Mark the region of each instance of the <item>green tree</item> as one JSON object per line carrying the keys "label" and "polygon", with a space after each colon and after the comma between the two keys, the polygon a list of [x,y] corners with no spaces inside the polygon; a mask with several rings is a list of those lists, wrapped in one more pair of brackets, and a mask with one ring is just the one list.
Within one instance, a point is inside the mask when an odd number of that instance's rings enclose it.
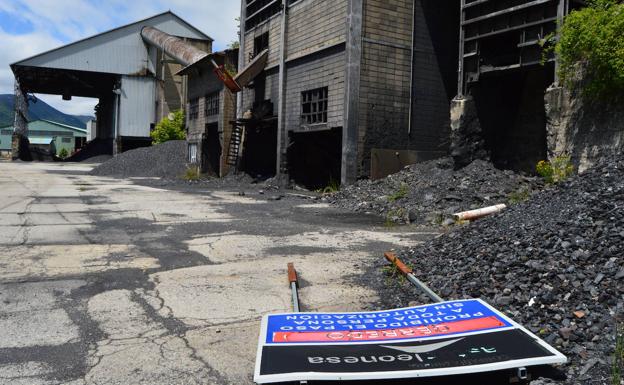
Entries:
{"label": "green tree", "polygon": [[69,154],[66,148],[63,148],[59,151],[58,156],[59,158],[64,159],[68,157],[69,155]]}
{"label": "green tree", "polygon": [[559,74],[564,83],[569,86],[578,81],[578,72],[582,68],[584,77],[582,84],[582,89],[585,95],[593,99],[608,99],[622,94],[624,90],[624,3],[620,0],[590,0],[587,7],[571,12],[565,19],[560,28],[559,38],[555,46],[555,50],[560,64]]}
{"label": "green tree", "polygon": [[183,140],[186,138],[185,125],[185,114],[183,110],[177,110],[166,117],[156,125],[155,129],[150,134],[153,144],[158,144],[173,140]]}

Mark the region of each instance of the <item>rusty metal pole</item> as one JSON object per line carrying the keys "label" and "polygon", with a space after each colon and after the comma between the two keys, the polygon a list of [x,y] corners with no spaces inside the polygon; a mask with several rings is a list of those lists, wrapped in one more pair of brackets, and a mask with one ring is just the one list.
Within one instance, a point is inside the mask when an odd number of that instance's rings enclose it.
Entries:
{"label": "rusty metal pole", "polygon": [[413,270],[404,264],[395,254],[387,251],[384,255],[386,259],[399,269],[406,277],[409,281],[421,290],[435,302],[444,302],[444,300],[439,296],[424,283],[417,278],[413,273]]}
{"label": "rusty metal pole", "polygon": [[288,277],[291,288],[293,305],[293,312],[300,312],[300,307],[298,295],[298,276],[293,263],[288,263],[287,268],[288,266]]}

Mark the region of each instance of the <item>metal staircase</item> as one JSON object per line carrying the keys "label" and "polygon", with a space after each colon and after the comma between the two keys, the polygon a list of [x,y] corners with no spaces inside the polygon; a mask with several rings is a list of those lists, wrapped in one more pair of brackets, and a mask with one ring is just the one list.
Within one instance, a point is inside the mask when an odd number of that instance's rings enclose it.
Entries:
{"label": "metal staircase", "polygon": [[245,128],[245,124],[239,121],[234,121],[236,122],[232,122],[233,127],[229,144],[227,157],[226,161],[229,166],[233,166],[236,170],[238,168],[239,160],[240,149],[242,145],[243,137]]}

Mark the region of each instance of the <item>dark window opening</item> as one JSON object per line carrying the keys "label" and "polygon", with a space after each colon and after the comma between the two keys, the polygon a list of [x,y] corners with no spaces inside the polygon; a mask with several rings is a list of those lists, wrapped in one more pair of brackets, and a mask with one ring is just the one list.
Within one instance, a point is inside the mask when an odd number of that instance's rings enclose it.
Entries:
{"label": "dark window opening", "polygon": [[253,57],[249,58],[252,59],[264,50],[269,48],[269,32],[266,32],[254,38],[254,44]]}
{"label": "dark window opening", "polygon": [[190,121],[198,119],[199,115],[199,100],[198,98],[194,98],[189,101],[189,119]]}
{"label": "dark window opening", "polygon": [[205,105],[204,112],[206,117],[214,116],[219,115],[220,97],[219,92],[214,92],[216,93],[209,94],[205,96]]}
{"label": "dark window opening", "polygon": [[245,26],[247,30],[255,27],[271,18],[271,17],[280,13],[282,8],[282,0],[246,0],[246,13]]}
{"label": "dark window opening", "polygon": [[219,129],[218,123],[206,124],[206,138],[203,142],[203,148],[202,152],[203,157],[202,161],[203,167],[203,172],[207,172],[216,176],[220,176],[222,150],[219,132],[218,127]]}
{"label": "dark window opening", "polygon": [[261,121],[251,122],[246,125],[245,132],[244,152],[241,161],[241,169],[251,176],[260,179],[267,179],[276,175],[277,159],[277,121],[274,119]]}
{"label": "dark window opening", "polygon": [[326,87],[316,89],[302,92],[302,124],[310,124],[327,123],[328,96],[328,88]]}
{"label": "dark window opening", "polygon": [[547,121],[544,103],[544,94],[546,89],[554,80],[554,66],[552,63],[545,66],[530,70],[504,71],[500,73],[485,75],[469,89],[475,101],[478,117],[484,136],[486,148],[491,155],[491,160],[497,168],[529,172],[534,172],[536,163],[546,158],[547,152],[547,144],[546,127]]}
{"label": "dark window opening", "polygon": [[291,178],[298,184],[314,190],[323,188],[333,185],[339,185],[341,180],[342,148],[342,128],[334,128],[330,130],[326,130],[300,133],[292,132],[290,134],[291,143],[289,147],[288,156],[289,174]]}

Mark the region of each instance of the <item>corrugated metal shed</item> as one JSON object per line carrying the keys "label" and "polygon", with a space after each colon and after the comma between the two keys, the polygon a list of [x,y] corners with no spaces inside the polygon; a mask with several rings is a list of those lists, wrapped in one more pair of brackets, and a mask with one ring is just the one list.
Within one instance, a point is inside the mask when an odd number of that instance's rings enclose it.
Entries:
{"label": "corrugated metal shed", "polygon": [[141,28],[145,26],[152,26],[172,35],[203,40],[212,40],[212,39],[173,13],[170,11],[72,43],[12,64],[12,67],[17,66],[56,68],[60,69],[130,75],[154,73],[153,55],[145,45],[140,35]]}
{"label": "corrugated metal shed", "polygon": [[155,103],[156,81],[155,79],[144,77],[135,77],[123,76],[121,83],[119,127],[119,136],[138,137],[144,137],[150,133],[150,124],[154,122],[155,112]]}

